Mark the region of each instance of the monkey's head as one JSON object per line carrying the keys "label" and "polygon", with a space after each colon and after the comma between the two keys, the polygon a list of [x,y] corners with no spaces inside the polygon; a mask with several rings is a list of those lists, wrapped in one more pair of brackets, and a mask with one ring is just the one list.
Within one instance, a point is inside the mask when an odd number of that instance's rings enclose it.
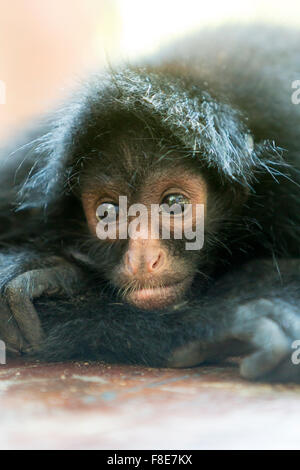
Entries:
{"label": "monkey's head", "polygon": [[223,191],[216,191],[214,183],[203,163],[197,159],[193,159],[188,151],[158,130],[148,130],[133,122],[125,125],[121,122],[107,135],[102,137],[97,153],[86,157],[81,169],[80,178],[80,196],[90,236],[88,256],[94,266],[111,284],[127,302],[144,309],[161,309],[181,302],[197,274],[204,282],[208,278],[213,262],[213,251],[216,247],[216,235],[220,233],[222,221],[226,221],[237,201],[233,202],[234,192],[223,187]]}
{"label": "monkey's head", "polygon": [[[145,309],[162,308],[181,302],[196,276],[201,280],[207,279],[215,265],[221,264],[234,241],[233,235],[241,240],[247,238],[244,233],[239,236],[239,228],[245,229],[246,224],[240,216],[242,208],[257,172],[267,172],[269,162],[277,160],[272,147],[266,142],[254,144],[247,120],[240,112],[183,77],[157,70],[126,68],[116,73],[100,76],[74,98],[58,117],[52,129],[38,143],[35,152],[39,154],[39,162],[32,170],[21,192],[23,208],[40,206],[42,215],[60,210],[59,220],[65,218],[65,225],[71,226],[74,219],[78,222],[79,215],[69,214],[70,207],[65,198],[74,205],[74,192],[65,191],[68,186],[76,187],[85,226],[75,234],[75,241],[83,254],[101,275],[129,302]],[[169,221],[170,234],[164,232],[166,217]],[[103,218],[109,232],[103,237]],[[132,209],[135,204],[140,204],[141,211]],[[175,213],[169,210],[175,204]],[[185,214],[186,206],[191,210]]]}

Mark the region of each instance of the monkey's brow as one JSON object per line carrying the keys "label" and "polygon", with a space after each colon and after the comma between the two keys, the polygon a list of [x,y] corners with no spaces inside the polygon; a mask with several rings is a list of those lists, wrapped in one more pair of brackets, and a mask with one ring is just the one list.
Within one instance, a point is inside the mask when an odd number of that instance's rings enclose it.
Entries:
{"label": "monkey's brow", "polygon": [[99,189],[102,193],[109,192],[121,194],[123,192],[125,195],[128,191],[128,188],[135,189],[129,180],[119,176],[118,175],[114,176],[108,174],[102,173],[98,173],[100,174],[92,175],[90,178],[86,178],[84,186],[92,190],[99,192]]}

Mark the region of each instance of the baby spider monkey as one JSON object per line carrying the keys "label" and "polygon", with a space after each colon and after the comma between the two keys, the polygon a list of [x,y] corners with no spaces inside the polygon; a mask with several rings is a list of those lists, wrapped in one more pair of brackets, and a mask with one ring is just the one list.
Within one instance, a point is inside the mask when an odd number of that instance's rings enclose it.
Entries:
{"label": "baby spider monkey", "polygon": [[299,256],[300,236],[300,109],[292,100],[293,84],[300,74],[299,32],[261,25],[225,26],[216,30],[204,30],[135,65],[123,65],[94,76],[49,119],[31,130],[20,140],[9,143],[1,152],[0,195],[0,336],[11,353],[51,360],[79,358],[175,367],[190,366],[245,353],[240,367],[241,374],[248,379],[299,380],[300,374],[292,359],[294,341],[300,339],[299,292],[300,268]]}

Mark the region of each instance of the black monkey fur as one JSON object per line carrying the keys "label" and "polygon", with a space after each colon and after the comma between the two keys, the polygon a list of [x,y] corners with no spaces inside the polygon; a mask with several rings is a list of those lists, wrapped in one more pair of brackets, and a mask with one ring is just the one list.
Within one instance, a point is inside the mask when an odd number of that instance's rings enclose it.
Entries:
{"label": "black monkey fur", "polygon": [[[241,365],[241,374],[249,379],[300,380],[300,369],[291,363],[292,342],[300,338],[299,292],[300,270],[299,250],[300,234],[300,107],[291,102],[292,82],[300,78],[300,32],[262,25],[240,27],[235,25],[215,30],[205,30],[138,64],[121,66],[94,76],[59,109],[20,139],[7,144],[1,151],[0,170],[0,337],[6,340],[9,351],[26,353],[27,347],[41,331],[32,327],[32,313],[27,303],[22,306],[22,298],[33,299],[46,335],[33,356],[48,360],[84,358],[162,366],[190,366],[206,361],[221,360],[230,355],[248,354]],[[127,170],[116,151],[110,158],[105,152],[127,128],[130,135],[139,136],[150,162],[158,151],[161,165],[172,165],[172,152],[179,154],[193,166],[198,166],[209,186],[209,214],[204,248],[194,255],[200,268],[187,300],[164,311],[144,311],[124,303],[112,292],[103,273],[109,272],[122,254],[122,246],[113,250],[90,241],[84,227],[84,216],[77,192],[86,168],[92,165],[92,172]],[[139,185],[147,166],[144,155],[137,164],[134,182]],[[50,280],[44,272],[61,265]],[[148,150],[147,139],[152,140],[155,151]],[[35,270],[37,277],[21,276]],[[12,322],[17,326],[12,334],[9,329]],[[18,326],[26,338],[18,336]],[[46,288],[38,288],[45,280]]]}

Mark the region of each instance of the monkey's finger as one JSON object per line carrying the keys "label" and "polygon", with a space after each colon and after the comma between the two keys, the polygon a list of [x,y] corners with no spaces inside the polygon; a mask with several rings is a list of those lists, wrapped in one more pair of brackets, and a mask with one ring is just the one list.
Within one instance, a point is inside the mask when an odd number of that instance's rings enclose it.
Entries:
{"label": "monkey's finger", "polygon": [[38,347],[41,343],[43,338],[43,332],[38,315],[32,303],[28,294],[28,291],[31,280],[25,277],[25,275],[21,275],[8,284],[5,291],[7,301],[14,319],[16,322],[21,332],[24,336],[27,342],[34,348]]}
{"label": "monkey's finger", "polygon": [[300,310],[294,306],[289,303],[279,299],[276,299],[276,302],[274,302],[270,316],[270,318],[277,322],[288,336],[292,339],[300,339]]}
{"label": "monkey's finger", "polygon": [[6,350],[12,353],[19,355],[25,349],[27,345],[13,317],[13,316],[5,302],[6,301],[0,300],[0,338],[5,344]]}
{"label": "monkey's finger", "polygon": [[248,342],[252,345],[256,352],[245,358],[242,362],[240,368],[240,372],[243,377],[249,379],[258,379],[265,375],[277,367],[291,352],[290,340],[277,323],[270,319],[266,318],[262,318],[253,325],[253,329],[249,328],[247,332],[244,332],[243,338],[248,340]]}

